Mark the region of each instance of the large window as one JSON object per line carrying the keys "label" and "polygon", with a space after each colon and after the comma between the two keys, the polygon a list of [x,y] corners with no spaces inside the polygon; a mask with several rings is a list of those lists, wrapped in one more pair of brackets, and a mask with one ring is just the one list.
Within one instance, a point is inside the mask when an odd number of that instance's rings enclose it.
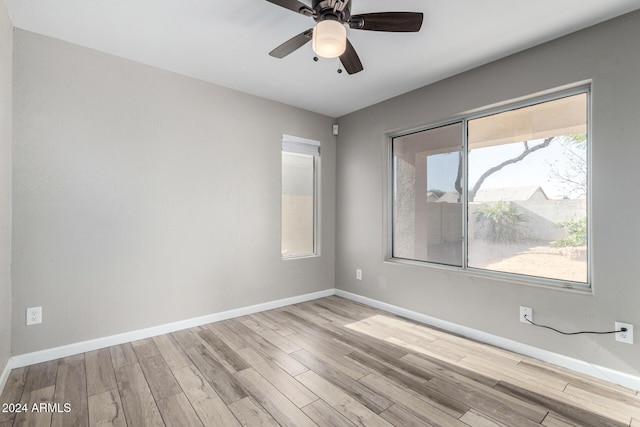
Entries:
{"label": "large window", "polygon": [[317,183],[320,149],[319,142],[283,134],[282,145],[282,200],[281,233],[281,252],[283,258],[290,258],[310,256],[317,254]]}
{"label": "large window", "polygon": [[478,116],[464,118],[456,122],[392,138],[393,165],[392,257],[447,265],[472,270],[524,276],[567,286],[585,286],[589,285],[588,250],[588,90],[584,89]]}

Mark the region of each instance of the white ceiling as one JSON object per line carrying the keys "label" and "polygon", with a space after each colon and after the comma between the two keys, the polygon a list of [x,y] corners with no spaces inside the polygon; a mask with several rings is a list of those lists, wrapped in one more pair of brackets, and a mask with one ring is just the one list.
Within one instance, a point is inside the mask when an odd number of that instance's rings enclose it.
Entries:
{"label": "white ceiling", "polygon": [[[383,33],[348,29],[348,36],[364,64],[364,71],[353,75],[336,73],[340,61],[325,59],[314,62],[310,43],[283,59],[272,58],[267,53],[286,40],[313,26],[313,20],[263,0],[4,0],[15,27],[52,37],[248,93],[331,116],[337,117],[574,31],[640,8],[640,0],[396,0],[352,0],[352,14],[386,11],[423,11],[425,18],[420,33]],[[300,0],[309,5],[312,0]]]}

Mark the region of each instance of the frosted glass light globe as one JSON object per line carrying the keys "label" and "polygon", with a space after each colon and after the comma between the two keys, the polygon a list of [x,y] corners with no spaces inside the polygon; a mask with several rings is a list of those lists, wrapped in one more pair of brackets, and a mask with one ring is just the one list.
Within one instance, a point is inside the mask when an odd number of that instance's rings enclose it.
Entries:
{"label": "frosted glass light globe", "polygon": [[338,21],[330,20],[325,20],[320,22],[314,27],[312,41],[312,46],[315,53],[319,56],[326,58],[335,58],[340,56],[346,51],[346,29],[344,25]]}

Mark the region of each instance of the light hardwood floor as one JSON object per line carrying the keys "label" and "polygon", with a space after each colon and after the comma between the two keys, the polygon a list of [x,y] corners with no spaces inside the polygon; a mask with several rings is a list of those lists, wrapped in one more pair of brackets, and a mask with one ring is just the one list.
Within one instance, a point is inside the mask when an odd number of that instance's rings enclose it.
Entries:
{"label": "light hardwood floor", "polygon": [[[636,392],[513,353],[462,338],[335,296],[207,325],[13,370],[3,393],[0,402],[27,404],[28,412],[0,412],[0,426],[218,426],[428,426],[640,426],[640,396]],[[34,402],[55,404],[41,412],[32,412]],[[64,403],[71,407],[66,413]]]}

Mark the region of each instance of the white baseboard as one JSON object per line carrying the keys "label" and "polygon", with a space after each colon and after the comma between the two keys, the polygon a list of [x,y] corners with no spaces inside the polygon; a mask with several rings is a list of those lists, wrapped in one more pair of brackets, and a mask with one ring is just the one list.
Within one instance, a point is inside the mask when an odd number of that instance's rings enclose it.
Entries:
{"label": "white baseboard", "polygon": [[9,359],[1,374],[0,375],[0,395],[1,395],[7,382],[10,373],[13,368],[12,363],[12,359]]}
{"label": "white baseboard", "polygon": [[8,375],[10,365],[11,369],[48,361],[133,341],[148,338],[198,326],[268,310],[325,297],[336,294],[334,288],[307,294],[268,302],[212,314],[200,317],[170,323],[158,326],[76,343],[12,357],[9,362],[6,375]]}
{"label": "white baseboard", "polygon": [[640,377],[589,363],[498,336],[436,318],[366,297],[337,289],[328,289],[322,291],[273,301],[158,326],[82,342],[12,357],[0,375],[0,393],[4,388],[11,369],[17,368],[129,342],[228,319],[308,301],[329,296],[336,295],[396,314],[429,325],[479,341],[560,366],[636,390],[640,390]]}
{"label": "white baseboard", "polygon": [[582,373],[616,384],[636,390],[640,390],[640,377],[611,369],[542,349],[505,338],[436,318],[366,297],[341,290],[336,289],[336,295],[399,315],[431,326],[498,347],[573,370]]}

